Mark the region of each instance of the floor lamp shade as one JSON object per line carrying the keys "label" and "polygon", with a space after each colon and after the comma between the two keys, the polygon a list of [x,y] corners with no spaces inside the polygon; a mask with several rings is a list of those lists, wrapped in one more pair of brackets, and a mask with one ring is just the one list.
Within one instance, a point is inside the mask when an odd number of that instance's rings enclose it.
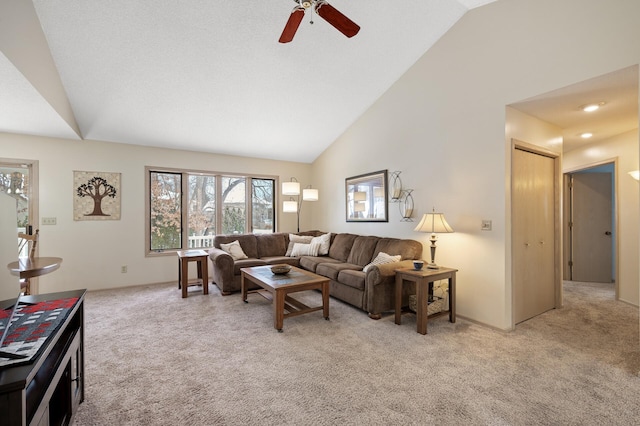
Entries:
{"label": "floor lamp shade", "polygon": [[296,181],[291,181],[289,182],[283,182],[282,185],[282,194],[285,195],[299,195],[300,193],[300,183]]}

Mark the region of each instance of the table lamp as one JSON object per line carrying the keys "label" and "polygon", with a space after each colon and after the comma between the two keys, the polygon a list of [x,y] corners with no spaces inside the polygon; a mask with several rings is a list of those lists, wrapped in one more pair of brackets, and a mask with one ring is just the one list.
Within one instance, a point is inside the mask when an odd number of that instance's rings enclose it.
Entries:
{"label": "table lamp", "polygon": [[414,230],[418,232],[427,232],[432,234],[430,238],[431,244],[430,248],[431,256],[431,261],[427,264],[427,268],[432,269],[439,269],[439,266],[435,262],[435,253],[436,249],[437,233],[450,233],[454,231],[446,221],[443,213],[436,213],[434,208],[432,213],[425,213],[419,223]]}

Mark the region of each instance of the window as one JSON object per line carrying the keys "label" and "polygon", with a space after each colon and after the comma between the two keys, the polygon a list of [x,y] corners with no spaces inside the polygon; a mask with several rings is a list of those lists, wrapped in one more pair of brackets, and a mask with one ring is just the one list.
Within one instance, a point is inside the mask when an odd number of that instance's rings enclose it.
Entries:
{"label": "window", "polygon": [[271,178],[238,176],[194,171],[175,170],[146,167],[148,203],[147,225],[147,251],[155,253],[185,249],[212,247],[213,237],[217,234],[238,234],[247,232],[266,233],[274,232],[275,193],[276,181]]}

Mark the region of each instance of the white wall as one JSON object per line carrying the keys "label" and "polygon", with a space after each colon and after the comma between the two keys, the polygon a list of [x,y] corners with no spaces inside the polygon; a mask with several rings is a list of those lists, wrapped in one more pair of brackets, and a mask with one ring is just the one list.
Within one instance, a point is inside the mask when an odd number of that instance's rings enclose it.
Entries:
{"label": "white wall", "polygon": [[[0,133],[0,157],[39,160],[40,217],[56,217],[57,225],[40,225],[39,255],[63,257],[63,263],[58,271],[39,278],[39,289],[41,293],[79,288],[98,289],[173,281],[177,280],[177,256],[145,257],[145,189],[144,166],[154,166],[279,176],[281,181],[294,176],[302,183],[310,183],[310,164],[274,161],[153,148],[95,141],[80,141]],[[73,221],[73,174],[74,170],[86,171],[121,172],[122,215],[120,221]],[[296,214],[282,214],[281,199],[278,197],[278,231],[296,232]],[[301,229],[311,228],[311,216],[302,212]],[[122,265],[128,265],[128,274],[119,272]]]}
{"label": "white wall", "polygon": [[631,304],[638,306],[640,302],[638,259],[640,258],[638,243],[640,208],[639,183],[628,175],[628,171],[639,170],[639,136],[637,130],[614,137],[603,143],[587,146],[565,153],[563,160],[563,166],[564,172],[573,171],[606,161],[617,160],[616,182],[618,209],[618,237],[619,251],[618,262],[619,268],[618,285],[619,299]]}
{"label": "white wall", "polygon": [[[314,164],[313,176],[325,194],[330,189],[336,191],[314,211],[314,222],[322,229],[416,238],[426,244],[426,236],[412,232],[413,224],[399,222],[399,214],[393,210],[389,224],[345,223],[344,215],[344,177],[382,169],[401,170],[404,184],[414,190],[417,217],[433,207],[443,212],[456,232],[439,237],[437,263],[458,268],[458,312],[462,316],[503,329],[511,328],[510,287],[510,207],[508,197],[510,143],[505,142],[505,106],[513,103],[640,62],[640,50],[636,41],[640,38],[640,3],[636,0],[500,0],[469,12],[333,144]],[[493,232],[480,232],[481,219],[493,220]]]}

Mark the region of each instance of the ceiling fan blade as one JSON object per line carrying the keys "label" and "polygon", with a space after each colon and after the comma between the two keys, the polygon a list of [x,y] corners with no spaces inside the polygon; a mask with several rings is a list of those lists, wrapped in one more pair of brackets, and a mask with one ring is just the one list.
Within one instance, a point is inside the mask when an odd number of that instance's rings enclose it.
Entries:
{"label": "ceiling fan blade", "polygon": [[315,6],[316,13],[349,38],[354,36],[359,32],[360,28],[359,26],[347,17],[325,1],[319,0]]}
{"label": "ceiling fan blade", "polygon": [[296,6],[292,11],[279,40],[280,43],[287,43],[292,41],[299,26],[303,18],[305,13],[305,9],[300,6]]}

